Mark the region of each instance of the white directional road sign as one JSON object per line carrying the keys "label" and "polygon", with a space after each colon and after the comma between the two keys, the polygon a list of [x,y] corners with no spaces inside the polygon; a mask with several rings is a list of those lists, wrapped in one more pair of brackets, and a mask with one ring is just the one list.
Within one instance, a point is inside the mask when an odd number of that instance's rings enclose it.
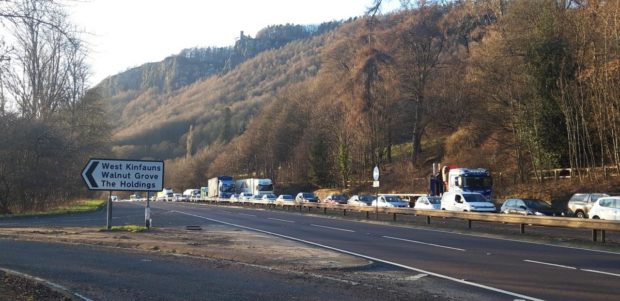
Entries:
{"label": "white directional road sign", "polygon": [[163,190],[164,168],[164,161],[134,160],[104,159],[90,159],[84,168],[81,175],[89,190],[124,191],[138,191],[155,192]]}
{"label": "white directional road sign", "polygon": [[378,181],[379,179],[379,170],[378,166],[375,166],[373,170],[373,179],[374,181]]}

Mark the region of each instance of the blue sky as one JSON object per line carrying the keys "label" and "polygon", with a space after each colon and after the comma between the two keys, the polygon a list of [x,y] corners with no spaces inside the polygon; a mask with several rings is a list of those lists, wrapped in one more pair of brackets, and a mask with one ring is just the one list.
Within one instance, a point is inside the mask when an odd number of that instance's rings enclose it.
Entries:
{"label": "blue sky", "polygon": [[[345,19],[363,14],[372,1],[368,0],[312,0],[308,1],[286,0],[223,0],[94,0],[66,1],[72,22],[85,32],[83,38],[88,42],[90,53],[89,62],[93,73],[91,84],[96,84],[106,77],[148,62],[160,61],[169,56],[189,47],[226,46],[233,45],[241,30],[253,37],[258,30],[269,25],[290,23],[297,24],[316,24],[327,21]],[[386,1],[383,11],[387,12],[399,7],[399,0]]]}

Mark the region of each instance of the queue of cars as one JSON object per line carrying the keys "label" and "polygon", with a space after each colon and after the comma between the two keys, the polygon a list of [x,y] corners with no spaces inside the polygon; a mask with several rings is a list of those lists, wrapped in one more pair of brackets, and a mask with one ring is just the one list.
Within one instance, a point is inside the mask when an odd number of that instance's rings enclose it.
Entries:
{"label": "queue of cars", "polygon": [[[570,199],[564,208],[557,208],[542,200],[533,198],[512,198],[506,199],[498,210],[495,204],[481,194],[472,192],[445,192],[441,197],[433,196],[408,194],[404,195],[392,194],[371,195],[365,194],[353,195],[348,198],[342,194],[331,194],[321,200],[312,192],[300,192],[296,195],[286,194],[276,195],[272,193],[257,195],[246,193],[234,194],[230,197],[229,202],[245,202],[282,205],[295,205],[307,203],[321,203],[338,205],[384,207],[389,208],[412,208],[417,209],[480,212],[498,212],[504,214],[511,214],[541,216],[569,216],[581,218],[612,220],[620,220],[620,196],[610,196],[604,193],[575,193]],[[174,193],[169,188],[154,198],[158,200],[181,201],[198,201],[200,197],[200,189],[188,189],[182,193]],[[130,199],[140,200],[138,194],[130,196]]]}

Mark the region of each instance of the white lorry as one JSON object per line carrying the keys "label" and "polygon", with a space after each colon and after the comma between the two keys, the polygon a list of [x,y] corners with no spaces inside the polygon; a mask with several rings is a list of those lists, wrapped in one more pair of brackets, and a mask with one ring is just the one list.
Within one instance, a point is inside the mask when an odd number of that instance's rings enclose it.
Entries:
{"label": "white lorry", "polygon": [[235,186],[234,181],[232,176],[218,176],[208,180],[208,197],[215,198],[230,198],[230,196],[234,194],[235,190]]}
{"label": "white lorry", "polygon": [[486,169],[482,168],[450,168],[447,166],[442,167],[442,176],[445,186],[445,192],[475,192],[481,194],[490,201],[492,193],[492,180],[490,172]]}
{"label": "white lorry", "polygon": [[256,195],[273,194],[274,190],[273,187],[273,183],[271,179],[248,178],[250,179],[243,179],[235,181],[235,186],[238,193],[248,193],[252,195]]}

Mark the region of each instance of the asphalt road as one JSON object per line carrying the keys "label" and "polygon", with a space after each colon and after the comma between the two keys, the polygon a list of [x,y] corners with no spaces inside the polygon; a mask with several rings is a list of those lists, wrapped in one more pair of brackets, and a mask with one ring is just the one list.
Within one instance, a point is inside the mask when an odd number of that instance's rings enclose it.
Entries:
{"label": "asphalt road", "polygon": [[[154,202],[151,207],[155,227],[164,226],[207,225],[211,223],[223,223],[272,234],[348,253],[411,270],[413,274],[424,273],[443,281],[470,291],[479,292],[481,296],[496,300],[617,300],[620,290],[620,253],[596,251],[474,236],[422,228],[404,227],[329,218],[290,212],[262,210],[210,205]],[[58,217],[0,220],[0,226],[32,225],[36,226],[47,225],[54,226],[105,225],[104,211],[90,214]],[[113,224],[139,224],[143,222],[144,214],[143,203],[115,203]],[[110,262],[122,262],[123,258],[113,258]],[[0,266],[7,263],[0,261]]]}

